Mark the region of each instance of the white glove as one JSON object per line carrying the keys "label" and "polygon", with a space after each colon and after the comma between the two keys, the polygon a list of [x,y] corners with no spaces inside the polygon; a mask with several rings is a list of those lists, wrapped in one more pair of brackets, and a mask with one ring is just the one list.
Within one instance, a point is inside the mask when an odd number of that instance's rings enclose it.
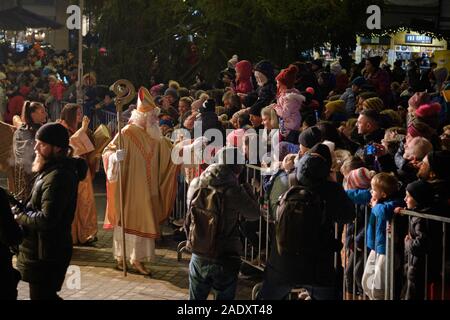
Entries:
{"label": "white glove", "polygon": [[125,160],[126,155],[126,151],[124,150],[117,150],[116,153],[117,161],[122,162]]}

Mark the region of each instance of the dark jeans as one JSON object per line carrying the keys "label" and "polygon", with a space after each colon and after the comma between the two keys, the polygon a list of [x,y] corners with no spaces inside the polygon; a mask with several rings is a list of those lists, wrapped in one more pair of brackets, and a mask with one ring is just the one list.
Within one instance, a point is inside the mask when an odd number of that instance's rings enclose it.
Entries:
{"label": "dark jeans", "polygon": [[62,298],[57,295],[57,289],[50,285],[46,283],[29,283],[30,293],[30,299],[33,300],[62,300]]}
{"label": "dark jeans", "polygon": [[234,300],[238,279],[238,275],[240,264],[240,259],[233,259],[221,262],[214,262],[206,258],[203,258],[195,254],[192,255],[189,267],[189,296],[190,300],[206,300],[211,290],[212,290],[216,300]]}
{"label": "dark jeans", "polygon": [[313,300],[340,300],[341,298],[340,290],[336,287],[330,287],[311,285],[290,283],[284,279],[283,275],[280,274],[269,266],[266,267],[264,280],[262,287],[257,297],[258,300],[282,300],[287,299],[291,290],[295,288],[302,288],[306,289]]}

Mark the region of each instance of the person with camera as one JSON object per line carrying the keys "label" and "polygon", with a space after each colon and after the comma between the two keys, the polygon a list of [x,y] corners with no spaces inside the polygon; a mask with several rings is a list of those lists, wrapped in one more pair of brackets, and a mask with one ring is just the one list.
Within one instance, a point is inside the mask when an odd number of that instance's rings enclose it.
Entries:
{"label": "person with camera", "polygon": [[72,244],[71,227],[77,202],[78,183],[86,177],[87,167],[85,160],[71,158],[71,151],[68,132],[65,127],[57,123],[50,123],[41,127],[36,133],[35,158],[32,168],[33,172],[37,173],[37,177],[33,186],[29,202],[23,207],[16,206],[12,209],[16,216],[16,220],[22,227],[24,231],[24,239],[19,248],[17,267],[21,274],[22,280],[29,283],[31,300],[57,300],[61,298],[56,293],[61,290],[72,255]]}
{"label": "person with camera", "polygon": [[12,259],[13,254],[11,248],[16,247],[19,245],[22,239],[22,233],[20,227],[15,221],[9,203],[8,197],[6,191],[2,188],[0,188],[0,284],[1,282],[0,291],[0,300],[17,300],[17,285],[21,277],[19,272],[13,268]]}

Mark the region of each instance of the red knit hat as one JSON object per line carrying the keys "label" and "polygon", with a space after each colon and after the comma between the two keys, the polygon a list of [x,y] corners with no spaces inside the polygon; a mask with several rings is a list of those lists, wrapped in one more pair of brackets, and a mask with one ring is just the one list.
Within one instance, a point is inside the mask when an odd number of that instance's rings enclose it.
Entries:
{"label": "red knit hat", "polygon": [[439,114],[441,110],[441,105],[438,103],[433,103],[429,104],[424,104],[419,107],[415,112],[415,115],[418,117],[423,118],[435,116]]}
{"label": "red knit hat", "polygon": [[293,88],[295,83],[298,71],[298,67],[294,65],[290,65],[287,69],[284,69],[280,72],[276,78],[277,81],[286,86],[287,90]]}

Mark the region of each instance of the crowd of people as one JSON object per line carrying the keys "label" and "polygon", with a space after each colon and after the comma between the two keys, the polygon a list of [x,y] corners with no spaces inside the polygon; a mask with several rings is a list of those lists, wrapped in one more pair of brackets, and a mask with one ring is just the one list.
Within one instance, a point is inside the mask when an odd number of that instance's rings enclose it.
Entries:
{"label": "crowd of people", "polygon": [[[102,151],[107,183],[107,206],[104,228],[114,228],[114,253],[119,269],[126,267],[127,261],[142,275],[152,276],[143,263],[154,259],[156,239],[161,235],[160,224],[170,217],[179,183],[189,184],[185,231],[192,255],[189,273],[191,299],[205,299],[211,289],[219,299],[234,299],[244,238],[262,237],[254,229],[260,214],[254,189],[262,188],[269,218],[276,222],[269,235],[269,252],[259,299],[284,299],[294,287],[306,288],[312,299],[341,299],[343,276],[347,300],[364,296],[382,300],[388,285],[385,280],[386,245],[390,222],[395,219],[395,297],[399,299],[424,299],[425,286],[431,296],[437,296],[442,270],[442,229],[440,224],[422,218],[401,216],[404,209],[448,217],[450,192],[450,86],[447,69],[433,65],[431,69],[420,70],[412,60],[405,71],[397,61],[392,70],[376,56],[368,58],[346,70],[336,61],[327,65],[321,60],[293,63],[280,70],[268,59],[255,63],[233,56],[214,83],[208,83],[200,74],[193,85],[185,87],[174,81],[141,87],[136,101],[126,110],[120,143],[117,135],[103,151],[96,149],[91,118],[97,117],[103,122],[101,110],[114,111],[114,93],[106,89],[99,98],[95,74],[89,72],[83,79],[84,105],[76,105],[76,72],[73,54],[51,55],[36,46],[24,61],[0,67],[0,99],[5,129],[14,132],[12,143],[14,164],[10,168],[10,191],[24,203],[24,208],[15,207],[16,220],[24,231],[17,266],[24,280],[29,282],[32,298],[56,298],[70,257],[73,243],[89,244],[95,241],[97,225],[92,183]],[[320,222],[313,218],[314,241],[293,255],[288,243],[280,243],[282,219],[294,211],[283,205],[292,189],[319,195]],[[211,158],[181,165],[173,162],[173,154],[189,154],[198,147],[209,152]],[[335,252],[341,252],[343,243],[335,238],[335,222],[340,225],[339,232],[344,235],[346,261],[357,261],[339,268],[334,265]],[[77,197],[62,199],[59,179],[67,179]],[[1,239],[2,256],[11,257],[7,246],[18,244],[20,236]],[[253,164],[265,169],[261,177],[243,170],[244,164]],[[9,261],[0,276],[11,275],[18,279]],[[311,201],[295,199],[307,213]],[[57,270],[49,281],[37,275]],[[71,155],[84,160],[85,166],[70,160]],[[47,245],[49,257],[42,257],[42,245]],[[255,160],[251,151],[256,142],[258,154]],[[266,145],[265,151],[260,154],[260,140]],[[256,183],[252,186],[243,183],[251,180]],[[54,123],[45,125],[48,116]],[[233,199],[247,199],[244,204]],[[64,213],[64,220],[54,219]],[[123,249],[123,232],[127,245]],[[212,129],[220,135],[210,135]]]}

